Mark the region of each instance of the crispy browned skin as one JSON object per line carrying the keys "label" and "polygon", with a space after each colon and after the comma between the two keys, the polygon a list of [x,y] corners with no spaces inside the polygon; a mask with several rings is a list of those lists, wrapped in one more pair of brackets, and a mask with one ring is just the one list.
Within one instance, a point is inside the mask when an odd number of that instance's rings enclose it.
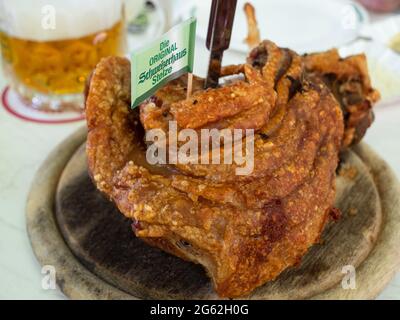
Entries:
{"label": "crispy browned skin", "polygon": [[[172,82],[161,90],[138,110],[130,111],[130,66],[126,59],[112,57],[101,61],[93,74],[86,105],[86,111],[89,130],[87,148],[89,169],[98,189],[107,194],[125,216],[133,220],[137,235],[149,243],[177,256],[203,265],[214,283],[215,289],[221,297],[237,297],[249,294],[257,287],[275,278],[287,268],[296,265],[311,246],[318,241],[331,211],[335,195],[335,174],[344,131],[343,115],[339,104],[327,86],[317,77],[310,77],[306,71],[303,58],[289,50],[279,48],[271,42],[265,41],[252,51],[246,64],[224,69],[227,74],[236,71],[243,72],[245,77],[220,88],[203,91],[203,79],[195,78],[193,97],[186,101],[185,82],[184,78]],[[166,130],[169,120],[177,120],[179,128],[252,128],[256,129],[255,146],[255,169],[249,176],[235,176],[236,165],[204,165],[150,166],[144,158],[143,129],[159,128]]]}
{"label": "crispy browned skin", "polygon": [[343,147],[347,147],[361,141],[374,119],[374,115],[372,109],[374,104],[380,99],[380,95],[378,91],[372,88],[365,55],[356,55],[342,60],[336,48],[327,52],[308,55],[304,59],[307,71],[312,76],[316,76],[323,80],[331,90],[341,105],[344,116],[346,127],[343,142]]}
{"label": "crispy browned skin", "polygon": [[244,10],[246,17],[248,25],[248,35],[245,41],[251,49],[252,48],[253,48],[259,44],[261,40],[261,38],[256,17],[255,9],[253,5],[249,3],[245,3],[244,8]]}

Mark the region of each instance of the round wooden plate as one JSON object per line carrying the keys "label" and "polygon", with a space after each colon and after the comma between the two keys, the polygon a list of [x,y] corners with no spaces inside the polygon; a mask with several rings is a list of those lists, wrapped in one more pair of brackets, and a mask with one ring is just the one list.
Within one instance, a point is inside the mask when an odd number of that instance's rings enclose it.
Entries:
{"label": "round wooden plate", "polygon": [[[27,203],[27,223],[28,231],[35,254],[42,265],[52,265],[56,268],[58,285],[67,296],[74,299],[158,299],[218,299],[207,276],[201,267],[172,256],[148,246],[134,236],[129,221],[122,216],[115,207],[98,192],[88,176],[84,146],[86,131],[83,127],[53,151],[36,175]],[[400,186],[391,169],[365,143],[342,155],[342,164],[337,181],[338,190],[336,204],[344,213],[341,220],[328,226],[324,232],[321,244],[313,246],[298,267],[288,269],[277,279],[257,289],[247,298],[254,299],[370,299],[376,297],[388,283],[400,264]],[[345,289],[341,284],[348,266],[356,268],[356,289]]]}

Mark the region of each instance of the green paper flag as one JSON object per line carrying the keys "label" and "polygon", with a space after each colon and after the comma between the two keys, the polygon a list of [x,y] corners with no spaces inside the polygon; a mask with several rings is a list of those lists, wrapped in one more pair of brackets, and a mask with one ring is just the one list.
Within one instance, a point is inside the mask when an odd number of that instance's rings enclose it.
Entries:
{"label": "green paper flag", "polygon": [[153,95],[157,90],[168,82],[177,78],[184,74],[193,72],[196,26],[196,19],[192,18],[174,27],[160,38],[154,41],[148,46],[133,53],[131,57],[131,94],[132,108],[135,108],[145,100]]}

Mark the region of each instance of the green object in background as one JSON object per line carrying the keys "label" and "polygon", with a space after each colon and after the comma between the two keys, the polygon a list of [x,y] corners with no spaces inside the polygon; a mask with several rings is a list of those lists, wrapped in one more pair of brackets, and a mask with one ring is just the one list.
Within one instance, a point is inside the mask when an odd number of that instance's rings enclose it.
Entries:
{"label": "green object in background", "polygon": [[174,27],[160,38],[154,41],[148,46],[133,53],[131,57],[131,94],[132,108],[136,107],[156,92],[161,87],[170,81],[179,77],[185,73],[193,73],[196,26],[196,19],[192,18]]}

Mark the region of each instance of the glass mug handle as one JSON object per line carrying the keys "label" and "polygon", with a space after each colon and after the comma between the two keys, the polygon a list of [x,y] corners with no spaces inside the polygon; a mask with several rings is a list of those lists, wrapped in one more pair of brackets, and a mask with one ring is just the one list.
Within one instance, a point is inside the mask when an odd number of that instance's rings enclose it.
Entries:
{"label": "glass mug handle", "polygon": [[146,4],[146,0],[123,0],[124,2],[124,14],[125,20],[128,24],[132,22],[142,13],[144,9]]}

